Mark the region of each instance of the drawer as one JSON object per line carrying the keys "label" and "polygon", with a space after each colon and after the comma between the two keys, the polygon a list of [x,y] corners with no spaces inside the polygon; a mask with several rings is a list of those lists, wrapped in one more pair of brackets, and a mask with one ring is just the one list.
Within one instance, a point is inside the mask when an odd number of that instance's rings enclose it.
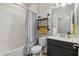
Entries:
{"label": "drawer", "polygon": [[60,47],[69,49],[73,50],[77,50],[77,48],[74,48],[73,45],[74,43],[67,42],[55,40],[53,39],[47,39],[47,44],[50,45],[54,45]]}

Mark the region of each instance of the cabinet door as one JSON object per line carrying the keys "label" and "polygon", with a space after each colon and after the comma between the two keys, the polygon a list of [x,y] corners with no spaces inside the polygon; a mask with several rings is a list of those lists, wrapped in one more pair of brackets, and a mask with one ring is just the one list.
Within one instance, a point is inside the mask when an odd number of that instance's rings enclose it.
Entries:
{"label": "cabinet door", "polygon": [[78,55],[78,51],[77,50],[75,51],[67,49],[61,48],[61,56],[77,56]]}
{"label": "cabinet door", "polygon": [[48,45],[47,50],[47,55],[50,56],[60,56],[60,48],[53,45]]}

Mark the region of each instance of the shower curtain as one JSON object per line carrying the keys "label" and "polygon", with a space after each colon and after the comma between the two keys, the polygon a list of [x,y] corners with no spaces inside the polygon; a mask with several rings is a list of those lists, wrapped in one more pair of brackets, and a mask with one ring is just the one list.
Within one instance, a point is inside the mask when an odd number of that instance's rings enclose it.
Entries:
{"label": "shower curtain", "polygon": [[29,10],[27,10],[26,19],[26,44],[24,50],[25,50],[24,53],[25,54],[27,55],[31,53],[30,51],[32,47],[33,47],[37,40],[37,32],[36,34],[37,30],[37,26],[36,13]]}

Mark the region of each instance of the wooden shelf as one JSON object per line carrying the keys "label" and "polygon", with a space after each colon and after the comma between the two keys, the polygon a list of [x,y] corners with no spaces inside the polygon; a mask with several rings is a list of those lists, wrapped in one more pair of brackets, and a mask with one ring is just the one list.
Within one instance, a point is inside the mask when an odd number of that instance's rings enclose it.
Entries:
{"label": "wooden shelf", "polygon": [[41,27],[49,27],[47,26],[43,25],[45,26],[38,26]]}
{"label": "wooden shelf", "polygon": [[47,18],[39,18],[38,21],[47,20],[49,19]]}

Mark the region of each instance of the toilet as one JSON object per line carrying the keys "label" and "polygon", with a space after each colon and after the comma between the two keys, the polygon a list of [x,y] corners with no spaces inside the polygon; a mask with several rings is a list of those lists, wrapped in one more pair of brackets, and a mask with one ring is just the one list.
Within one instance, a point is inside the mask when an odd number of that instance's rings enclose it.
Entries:
{"label": "toilet", "polygon": [[41,45],[43,47],[47,45],[47,42],[46,37],[39,37],[39,45]]}
{"label": "toilet", "polygon": [[45,45],[46,47],[46,38],[44,37],[39,37],[39,45],[36,45],[31,48],[31,53],[34,55],[39,55],[37,54],[42,55],[42,49]]}

